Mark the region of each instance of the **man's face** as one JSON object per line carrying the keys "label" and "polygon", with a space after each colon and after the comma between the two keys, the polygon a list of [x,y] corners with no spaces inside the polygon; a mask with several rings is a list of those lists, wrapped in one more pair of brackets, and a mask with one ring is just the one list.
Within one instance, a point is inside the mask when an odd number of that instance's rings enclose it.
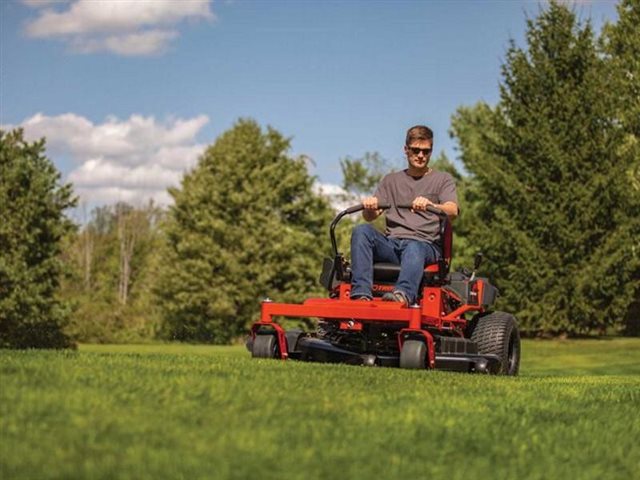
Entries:
{"label": "man's face", "polygon": [[421,170],[426,169],[429,162],[432,150],[432,140],[417,140],[412,142],[409,146],[405,146],[405,151],[410,166],[416,169]]}

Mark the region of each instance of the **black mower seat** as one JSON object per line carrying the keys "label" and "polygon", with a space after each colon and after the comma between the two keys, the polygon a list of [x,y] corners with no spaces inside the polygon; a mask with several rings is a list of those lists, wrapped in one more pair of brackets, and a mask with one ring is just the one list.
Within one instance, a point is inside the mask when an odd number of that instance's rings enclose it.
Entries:
{"label": "black mower seat", "polygon": [[[400,265],[391,263],[374,263],[374,282],[391,283],[396,282],[400,272]],[[438,262],[433,264],[430,264],[425,267],[424,279],[431,278],[435,274],[439,274],[439,266]]]}
{"label": "black mower seat", "polygon": [[[441,222],[440,239],[440,243],[443,247],[442,249],[443,259],[435,263],[426,265],[424,269],[423,278],[423,284],[428,285],[441,284],[445,281],[448,274],[452,256],[452,230],[450,221]],[[391,284],[396,282],[400,272],[400,265],[391,263],[374,263],[374,283],[378,283]]]}

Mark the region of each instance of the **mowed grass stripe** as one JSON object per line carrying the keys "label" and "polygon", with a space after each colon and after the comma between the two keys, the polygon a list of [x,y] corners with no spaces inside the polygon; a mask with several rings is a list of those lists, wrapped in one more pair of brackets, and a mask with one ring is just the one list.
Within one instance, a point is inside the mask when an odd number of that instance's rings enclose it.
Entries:
{"label": "mowed grass stripe", "polygon": [[83,346],[79,352],[0,352],[0,463],[2,478],[442,478],[634,478],[640,468],[640,415],[640,340],[633,339],[554,342],[524,341],[522,376],[512,378],[250,359],[245,348],[173,345],[125,346]]}

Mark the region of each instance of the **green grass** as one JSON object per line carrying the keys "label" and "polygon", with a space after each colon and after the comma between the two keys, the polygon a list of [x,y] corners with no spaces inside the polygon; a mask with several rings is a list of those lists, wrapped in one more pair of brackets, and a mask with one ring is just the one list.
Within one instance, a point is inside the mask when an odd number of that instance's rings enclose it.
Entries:
{"label": "green grass", "polygon": [[513,378],[287,362],[250,359],[244,348],[171,345],[119,346],[82,346],[78,352],[28,351],[0,351],[0,476],[4,479],[88,478],[161,479],[165,478],[350,479],[556,479],[636,479],[640,468],[640,338],[568,341],[524,341],[521,377]]}

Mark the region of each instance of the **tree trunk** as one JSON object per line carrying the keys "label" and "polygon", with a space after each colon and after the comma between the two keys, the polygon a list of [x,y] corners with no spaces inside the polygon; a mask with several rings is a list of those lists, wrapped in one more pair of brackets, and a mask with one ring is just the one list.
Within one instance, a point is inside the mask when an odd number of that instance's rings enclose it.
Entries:
{"label": "tree trunk", "polygon": [[83,238],[83,247],[84,253],[83,257],[84,269],[84,285],[85,291],[89,291],[91,288],[91,284],[92,262],[94,241],[92,232],[89,227],[85,227]]}
{"label": "tree trunk", "polygon": [[630,305],[626,314],[624,323],[625,325],[624,334],[627,336],[640,336],[640,287],[636,291],[635,299]]}
{"label": "tree trunk", "polygon": [[131,215],[123,212],[118,212],[118,234],[120,249],[120,269],[118,297],[121,304],[126,305],[128,300],[129,286],[131,274],[131,260],[133,255],[133,251],[135,243],[135,230],[131,224]]}

